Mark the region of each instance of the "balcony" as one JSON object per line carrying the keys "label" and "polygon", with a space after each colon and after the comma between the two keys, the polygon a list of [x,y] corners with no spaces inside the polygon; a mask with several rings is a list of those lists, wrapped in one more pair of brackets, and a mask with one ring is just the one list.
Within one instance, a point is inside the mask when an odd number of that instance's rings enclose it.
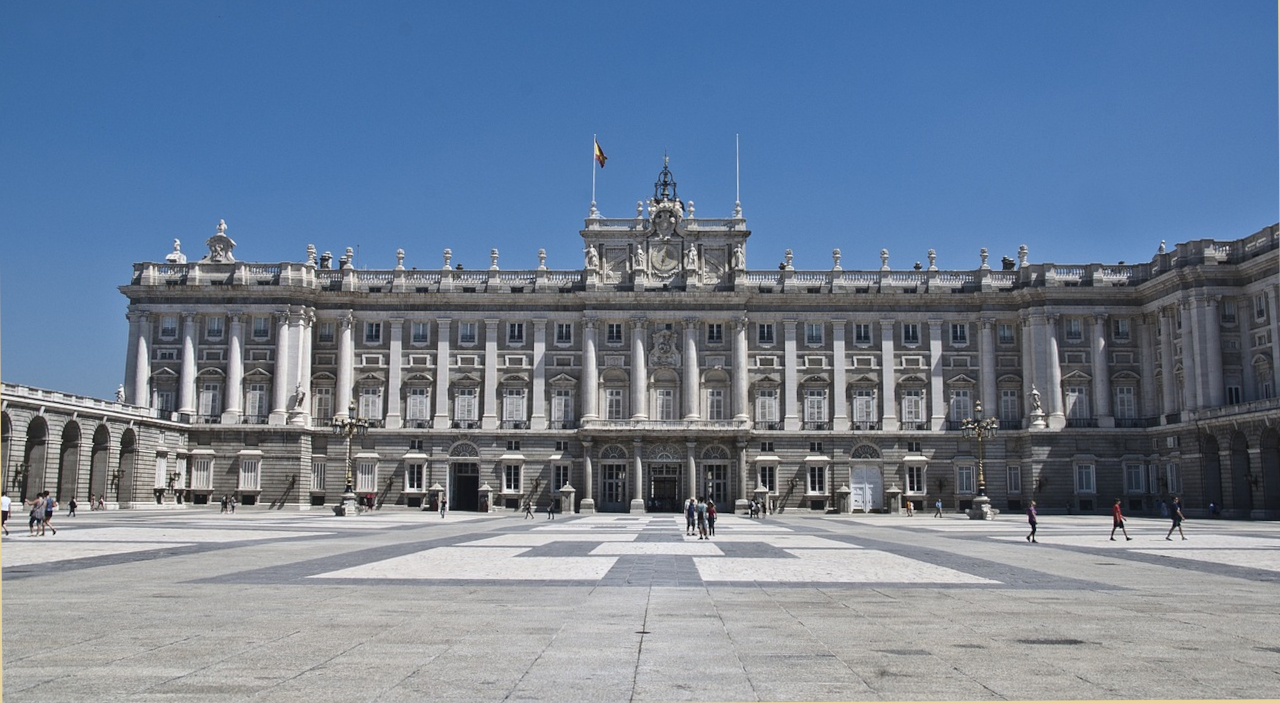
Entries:
{"label": "balcony", "polygon": [[1135,428],[1144,428],[1155,427],[1159,425],[1160,421],[1159,417],[1151,417],[1147,418],[1115,418],[1115,427],[1132,429]]}
{"label": "balcony", "polygon": [[1022,421],[1017,419],[999,419],[999,430],[1018,430],[1022,429]]}
{"label": "balcony", "polygon": [[477,420],[454,420],[451,424],[452,429],[480,429],[480,422]]}
{"label": "balcony", "polygon": [[244,415],[240,424],[260,425],[267,424],[268,420],[268,415]]}
{"label": "balcony", "polygon": [[500,424],[500,428],[506,430],[525,430],[529,429],[529,422],[525,420],[503,420]]}
{"label": "balcony", "polygon": [[948,431],[963,431],[964,420],[945,420],[945,429]]}
{"label": "balcony", "polygon": [[570,430],[576,428],[578,423],[575,421],[553,421],[548,423],[548,428],[555,430]]}
{"label": "balcony", "polygon": [[876,431],[880,430],[881,426],[879,421],[854,421],[851,428],[855,431]]}
{"label": "balcony", "polygon": [[778,421],[759,421],[754,424],[755,429],[766,431],[781,431],[783,428],[783,423]]}
{"label": "balcony", "polygon": [[408,419],[405,424],[407,428],[418,429],[429,429],[431,426],[431,421],[427,419],[414,418],[412,419]]}
{"label": "balcony", "polygon": [[695,432],[715,432],[730,433],[747,431],[752,426],[747,420],[645,420],[582,420],[581,427],[582,431],[597,432],[620,431],[668,434],[687,434]]}
{"label": "balcony", "polygon": [[1066,418],[1066,426],[1069,428],[1098,428],[1098,420],[1095,418]]}
{"label": "balcony", "polygon": [[804,431],[827,431],[831,430],[831,421],[806,421],[801,423],[801,429]]}
{"label": "balcony", "polygon": [[900,424],[900,429],[907,431],[916,431],[929,429],[929,423],[924,421],[902,421]]}

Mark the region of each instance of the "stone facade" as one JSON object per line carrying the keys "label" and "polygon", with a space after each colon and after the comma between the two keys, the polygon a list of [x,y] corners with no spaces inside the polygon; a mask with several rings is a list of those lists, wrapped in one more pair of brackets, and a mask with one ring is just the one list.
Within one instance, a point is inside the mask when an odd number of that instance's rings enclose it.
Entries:
{"label": "stone facade", "polygon": [[[265,264],[237,261],[223,222],[207,243],[210,255],[190,264],[177,248],[162,262],[136,264],[129,284],[129,343],[120,405],[6,385],[4,415],[4,485],[15,486],[16,466],[42,465],[41,480],[82,496],[104,483],[88,471],[91,442],[80,441],[72,466],[50,453],[73,423],[86,438],[88,406],[103,411],[92,426],[107,428],[111,471],[132,460],[122,506],[179,497],[198,503],[232,493],[251,504],[307,508],[338,503],[350,464],[356,492],[375,494],[381,504],[431,508],[442,491],[455,509],[517,509],[527,499],[545,507],[569,483],[577,510],[594,511],[676,510],[688,495],[705,495],[741,511],[749,498],[768,497],[775,510],[891,510],[901,491],[921,508],[940,498],[948,510],[967,508],[982,486],[997,508],[1103,512],[1120,496],[1130,512],[1156,513],[1162,500],[1179,493],[1192,513],[1214,503],[1230,516],[1280,517],[1280,455],[1277,448],[1280,318],[1277,226],[1231,241],[1201,240],[1179,244],[1141,264],[1032,264],[1026,247],[994,269],[983,249],[973,270],[940,270],[931,251],[927,265],[895,270],[883,249],[879,271],[845,271],[836,249],[830,270],[795,270],[790,249],[775,268],[748,269],[745,218],[698,219],[664,166],[652,197],[637,203],[635,218],[612,219],[593,211],[584,223],[582,269],[552,270],[541,252],[536,270],[504,270],[494,249],[488,270],[461,271],[446,248],[442,268],[406,269],[402,250],[393,270],[360,270],[309,247],[304,261]],[[1001,431],[979,445],[960,431],[980,400]],[[332,429],[357,417],[370,428],[349,443]]]}

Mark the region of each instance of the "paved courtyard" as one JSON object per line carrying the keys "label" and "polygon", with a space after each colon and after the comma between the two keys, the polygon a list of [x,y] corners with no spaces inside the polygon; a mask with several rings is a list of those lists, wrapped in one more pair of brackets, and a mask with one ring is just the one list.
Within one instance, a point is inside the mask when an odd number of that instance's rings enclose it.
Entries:
{"label": "paved courtyard", "polygon": [[1165,521],[1131,519],[1132,541],[1108,541],[1108,517],[1046,516],[1038,544],[1028,544],[1020,517],[973,523],[960,516],[772,516],[765,520],[723,515],[709,542],[686,536],[682,519],[671,515],[493,516],[386,511],[347,519],[323,513],[245,512],[229,515],[193,510],[59,514],[57,536],[29,537],[23,519],[2,542],[4,701],[699,701],[963,700],[982,699],[1280,698],[1280,524],[1192,520],[1186,541],[1165,541]]}

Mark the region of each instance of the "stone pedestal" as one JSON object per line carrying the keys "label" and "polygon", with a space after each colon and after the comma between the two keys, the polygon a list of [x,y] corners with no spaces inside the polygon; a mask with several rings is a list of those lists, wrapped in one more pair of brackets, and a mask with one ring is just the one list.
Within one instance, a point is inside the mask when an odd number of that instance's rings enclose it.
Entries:
{"label": "stone pedestal", "polygon": [[[852,491],[847,485],[842,485],[836,492],[836,509],[837,513],[852,513],[852,507],[850,498]],[[866,509],[864,505],[864,513]]]}
{"label": "stone pedestal", "polygon": [[352,517],[358,515],[358,507],[356,495],[353,491],[347,491],[342,494],[341,510],[336,512],[339,516]]}
{"label": "stone pedestal", "polygon": [[560,512],[564,514],[573,514],[575,511],[575,502],[576,490],[570,484],[566,483],[559,491],[560,505],[559,504]]}
{"label": "stone pedestal", "polygon": [[967,512],[970,519],[977,520],[986,520],[993,519],[1000,512],[990,506],[990,500],[988,496],[978,496],[974,498],[972,507]]}
{"label": "stone pedestal", "polygon": [[893,514],[897,514],[901,512],[901,498],[903,491],[894,484],[888,489],[885,492],[888,499],[889,511]]}
{"label": "stone pedestal", "polygon": [[641,499],[637,498],[630,501],[629,514],[644,514],[646,510],[645,502]]}
{"label": "stone pedestal", "polygon": [[578,511],[581,514],[595,514],[596,512],[595,503],[593,499],[589,497],[582,499]]}
{"label": "stone pedestal", "polygon": [[738,498],[734,504],[734,512],[737,514],[742,514],[744,515],[749,514],[749,506],[746,498]]}
{"label": "stone pedestal", "polygon": [[1045,413],[1041,412],[1033,412],[1031,415],[1031,420],[1030,429],[1045,429],[1047,426]]}
{"label": "stone pedestal", "polygon": [[492,498],[493,489],[486,483],[479,488],[479,508],[478,512],[487,513],[493,511]]}

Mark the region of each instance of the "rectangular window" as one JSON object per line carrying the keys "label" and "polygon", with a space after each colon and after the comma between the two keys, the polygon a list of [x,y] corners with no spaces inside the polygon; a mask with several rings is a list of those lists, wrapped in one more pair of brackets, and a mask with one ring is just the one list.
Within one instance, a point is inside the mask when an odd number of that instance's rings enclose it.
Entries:
{"label": "rectangular window", "polygon": [[242,458],[240,461],[239,482],[238,487],[241,490],[254,491],[259,490],[260,483],[259,472],[260,461],[257,459],[246,459]]}
{"label": "rectangular window", "polygon": [[805,330],[805,345],[821,345],[823,342],[823,323],[812,323],[806,322],[804,326]]}
{"label": "rectangular window", "polygon": [[774,450],[774,442],[770,441],[762,441],[760,444],[760,451],[763,453],[772,453]]}
{"label": "rectangular window", "polygon": [[573,391],[565,389],[555,389],[552,395],[551,417],[550,419],[553,424],[553,429],[568,428],[575,419],[573,407]]}
{"label": "rectangular window", "polygon": [[1007,323],[998,323],[997,328],[997,340],[1000,345],[1011,345],[1015,343],[1014,325]]}
{"label": "rectangular window", "polygon": [[504,390],[503,403],[503,421],[508,422],[522,422],[526,420],[525,407],[525,389],[508,388]]}
{"label": "rectangular window", "polygon": [[175,339],[178,333],[178,320],[177,316],[171,315],[166,315],[161,317],[160,332],[160,337],[166,339]]}
{"label": "rectangular window", "polygon": [[626,472],[627,468],[625,464],[611,464],[602,464],[601,488],[602,500],[606,503],[623,503],[626,499]]}
{"label": "rectangular window", "polygon": [[1112,336],[1115,341],[1128,341],[1130,338],[1130,320],[1127,318],[1116,318],[1112,320]]}
{"label": "rectangular window", "polygon": [[553,484],[552,488],[557,490],[570,483],[570,473],[571,467],[568,465],[555,465],[553,468]]}
{"label": "rectangular window", "polygon": [[805,391],[805,403],[804,410],[805,422],[814,423],[823,423],[827,421],[827,394],[826,390],[811,389]]}
{"label": "rectangular window", "polygon": [[1081,318],[1066,318],[1064,322],[1065,326],[1065,339],[1069,341],[1080,341],[1083,339],[1082,322]]}
{"label": "rectangular window", "polygon": [[380,420],[383,418],[382,409],[382,387],[361,387],[359,397],[359,416],[366,419],[375,420]]}
{"label": "rectangular window", "polygon": [[212,488],[212,458],[208,457],[197,457],[192,460],[191,479],[191,489],[199,489],[208,490]]}
{"label": "rectangular window", "polygon": [[1144,484],[1144,475],[1142,464],[1138,463],[1125,463],[1124,467],[1125,475],[1125,492],[1129,494],[1139,494],[1143,492]]}
{"label": "rectangular window", "polygon": [[504,478],[503,489],[504,493],[520,493],[522,488],[521,473],[521,466],[518,464],[506,464],[504,467]]}
{"label": "rectangular window", "polygon": [[972,417],[972,407],[970,391],[966,389],[960,389],[951,391],[950,408],[950,420],[958,422]]}
{"label": "rectangular window", "polygon": [[1135,388],[1131,386],[1119,386],[1115,388],[1115,417],[1121,419],[1132,419],[1137,417]]}
{"label": "rectangular window", "polygon": [[854,327],[855,335],[855,344],[862,345],[868,345],[872,343],[872,338],[871,325],[866,323],[856,323]]}
{"label": "rectangular window", "polygon": [[1005,389],[1000,391],[999,420],[1012,422],[1021,420],[1019,391],[1015,389]]}
{"label": "rectangular window", "polygon": [[623,327],[622,323],[606,323],[606,344],[619,345],[623,343]]}
{"label": "rectangular window", "polygon": [[919,390],[905,390],[902,396],[902,417],[904,422],[918,423],[923,422],[924,412],[923,392]]}
{"label": "rectangular window", "polygon": [[722,344],[724,340],[723,335],[723,323],[708,323],[706,327],[707,329],[707,343],[715,345]]}
{"label": "rectangular window", "polygon": [[202,418],[209,419],[219,416],[221,412],[220,383],[202,383],[199,395],[199,414]]}
{"label": "rectangular window", "polygon": [[809,450],[811,454],[821,454],[823,451],[823,443],[820,441],[810,441],[809,446]]}
{"label": "rectangular window", "polygon": [[206,318],[206,337],[211,340],[220,340],[224,335],[224,318],[220,316],[215,316]]}
{"label": "rectangular window", "polygon": [[1064,395],[1066,407],[1066,414],[1068,418],[1079,419],[1092,417],[1087,387],[1081,387],[1067,386]]}
{"label": "rectangular window", "polygon": [[1220,319],[1223,324],[1229,324],[1234,325],[1237,321],[1237,306],[1235,300],[1226,299],[1221,302],[1220,309]]}
{"label": "rectangular window", "polygon": [[775,389],[763,389],[757,392],[756,405],[756,421],[760,422],[773,423],[778,421],[778,391]]}
{"label": "rectangular window", "polygon": [[606,419],[613,420],[625,419],[624,391],[621,389],[606,389],[605,393],[606,397]]}
{"label": "rectangular window", "polygon": [[318,341],[324,343],[330,343],[334,341],[334,323],[330,321],[323,321],[318,323],[317,332]]}
{"label": "rectangular window", "polygon": [[524,342],[524,323],[508,323],[507,329],[508,343],[512,345],[522,345]]}
{"label": "rectangular window", "polygon": [[966,323],[951,323],[951,343],[956,346],[966,346],[968,343],[967,331],[968,327]]}
{"label": "rectangular window", "polygon": [[770,493],[777,493],[776,472],[776,466],[769,465],[758,467],[758,478],[759,486],[766,489]]}
{"label": "rectangular window", "polygon": [[974,494],[975,490],[975,485],[974,481],[975,473],[975,468],[972,466],[957,466],[956,470],[957,486],[957,493],[964,495]]}
{"label": "rectangular window", "polygon": [[244,404],[244,412],[247,418],[253,421],[265,422],[268,414],[267,401],[267,385],[262,383],[252,383],[247,386]]}
{"label": "rectangular window", "polygon": [[1075,492],[1078,494],[1096,494],[1094,468],[1094,464],[1077,464],[1075,467]]}
{"label": "rectangular window", "polygon": [[270,334],[270,320],[266,317],[254,317],[252,324],[253,326],[252,337],[257,340],[265,340],[269,338]]}
{"label": "rectangular window", "polygon": [[377,490],[377,464],[375,460],[359,460],[356,469],[355,484],[356,482],[355,490],[359,493],[371,493]]}
{"label": "rectangular window", "polygon": [[827,466],[822,466],[810,465],[808,468],[808,494],[826,494],[826,482]]}
{"label": "rectangular window", "polygon": [[1182,491],[1179,472],[1177,463],[1170,462],[1165,464],[1165,479],[1168,492],[1172,494],[1180,494]]}
{"label": "rectangular window", "polygon": [[905,345],[916,345],[920,344],[919,325],[916,323],[903,323],[902,330],[902,340]]}
{"label": "rectangular window", "polygon": [[556,323],[555,332],[555,344],[560,345],[570,345],[573,341],[573,325],[570,323]]}
{"label": "rectangular window", "polygon": [[920,465],[906,466],[906,493],[913,494],[925,494],[926,467]]}
{"label": "rectangular window", "polygon": [[424,387],[414,387],[408,389],[406,399],[406,408],[405,417],[407,420],[424,421],[430,418],[428,389]]}
{"label": "rectangular window", "polygon": [[757,325],[758,339],[758,343],[762,345],[771,345],[775,343],[774,327],[773,323],[760,323]]}
{"label": "rectangular window", "polygon": [[331,420],[333,416],[333,388],[327,387],[318,387],[313,390],[313,416],[315,420]]}
{"label": "rectangular window", "polygon": [[1019,466],[1009,466],[1006,471],[1007,479],[1007,495],[1021,495],[1021,472]]}
{"label": "rectangular window", "polygon": [[175,409],[175,396],[173,391],[162,391],[156,391],[156,396],[155,407],[163,412],[173,412]]}
{"label": "rectangular window", "polygon": [[863,389],[865,390],[855,390],[853,396],[853,421],[860,424],[860,429],[870,429],[865,425],[878,421],[875,412],[875,390]]}
{"label": "rectangular window", "polygon": [[422,463],[415,462],[406,464],[405,471],[405,490],[411,492],[422,492],[424,489],[423,477],[424,479],[424,467]]}
{"label": "rectangular window", "polygon": [[656,410],[656,419],[667,421],[675,419],[675,405],[674,390],[670,389],[657,389],[655,392]]}
{"label": "rectangular window", "polygon": [[325,484],[324,478],[326,469],[326,460],[317,458],[312,460],[310,478],[310,490],[320,491],[324,490]]}
{"label": "rectangular window", "polygon": [[1242,403],[1242,391],[1240,386],[1233,385],[1226,387],[1227,404],[1232,405]]}
{"label": "rectangular window", "polygon": [[364,326],[365,328],[364,340],[366,344],[375,345],[381,343],[381,334],[382,324],[379,322],[366,322]]}
{"label": "rectangular window", "polygon": [[1266,298],[1264,294],[1255,295],[1254,301],[1255,319],[1260,321],[1265,319],[1267,315],[1267,311]]}
{"label": "rectangular window", "polygon": [[459,333],[459,345],[473,345],[477,343],[477,324],[474,322],[460,322],[458,327]]}
{"label": "rectangular window", "polygon": [[709,420],[723,420],[727,419],[725,407],[725,394],[724,390],[718,389],[708,389],[707,394],[707,401],[706,418]]}
{"label": "rectangular window", "polygon": [[416,344],[425,344],[429,342],[429,323],[425,322],[413,322],[411,328],[411,343]]}

